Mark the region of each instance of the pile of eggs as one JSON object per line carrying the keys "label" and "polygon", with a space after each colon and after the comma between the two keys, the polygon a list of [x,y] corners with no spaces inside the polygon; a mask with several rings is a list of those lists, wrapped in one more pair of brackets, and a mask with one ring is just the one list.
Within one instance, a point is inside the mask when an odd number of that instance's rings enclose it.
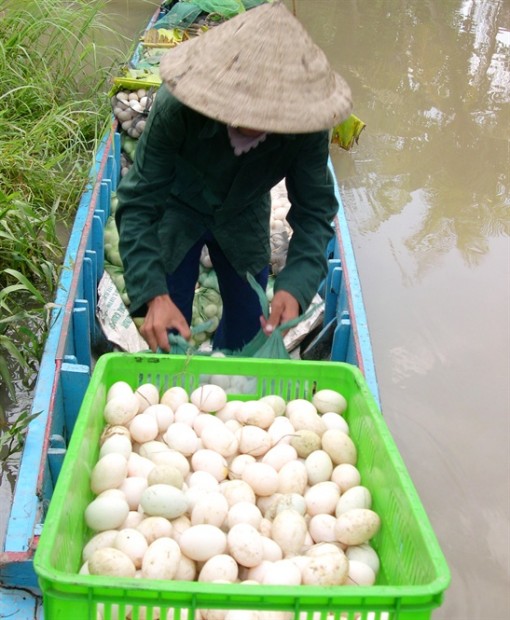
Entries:
{"label": "pile of eggs", "polygon": [[287,195],[285,181],[281,181],[271,189],[271,207],[270,227],[271,263],[271,272],[276,276],[284,267],[286,262],[288,247],[292,234],[292,230],[286,219],[289,210],[291,205]]}
{"label": "pile of eggs", "polygon": [[[85,521],[94,534],[83,549],[82,574],[226,583],[332,586],[345,584],[370,585],[375,583],[380,559],[369,541],[380,529],[380,517],[371,508],[371,493],[362,483],[357,463],[357,450],[343,414],[348,404],[340,393],[330,389],[318,390],[310,401],[298,398],[287,401],[274,394],[251,400],[227,400],[227,392],[220,386],[209,382],[188,393],[183,387],[171,387],[160,396],[157,386],[146,382],[134,391],[127,382],[117,381],[109,389],[103,414],[107,424],[101,438],[99,458],[91,472],[90,485],[95,497],[85,508]],[[236,611],[200,610],[194,620],[238,620],[287,619],[286,612]]]}
{"label": "pile of eggs", "polygon": [[153,98],[150,92],[144,89],[140,89],[136,91],[120,91],[111,97],[111,103],[114,115],[118,120],[123,130],[131,137],[136,139],[139,138],[145,128],[146,118],[152,104]]}

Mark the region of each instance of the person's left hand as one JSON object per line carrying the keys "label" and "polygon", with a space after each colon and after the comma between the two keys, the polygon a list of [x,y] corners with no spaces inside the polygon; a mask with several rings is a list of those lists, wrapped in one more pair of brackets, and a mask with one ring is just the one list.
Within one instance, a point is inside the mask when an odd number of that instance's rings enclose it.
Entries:
{"label": "person's left hand", "polygon": [[297,317],[300,310],[299,305],[295,297],[286,291],[281,290],[276,292],[271,303],[271,309],[269,318],[267,320],[261,315],[261,325],[265,334],[268,335],[274,331],[275,327]]}

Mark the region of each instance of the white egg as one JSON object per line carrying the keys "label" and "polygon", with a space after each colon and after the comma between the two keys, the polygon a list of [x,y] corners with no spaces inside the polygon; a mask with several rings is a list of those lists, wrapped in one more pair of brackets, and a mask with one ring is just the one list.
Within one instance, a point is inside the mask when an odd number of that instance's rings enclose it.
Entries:
{"label": "white egg", "polygon": [[258,529],[262,519],[262,514],[258,506],[250,502],[239,502],[229,507],[227,518],[227,525],[228,529],[239,523],[247,523]]}
{"label": "white egg", "polygon": [[133,451],[128,458],[128,476],[147,477],[149,473],[154,467],[155,465],[153,461],[141,456]]}
{"label": "white egg", "polygon": [[157,404],[159,401],[159,392],[158,388],[154,385],[150,383],[146,383],[139,386],[135,391],[139,404],[138,412],[140,413],[146,410],[149,406]]}
{"label": "white egg", "polygon": [[376,575],[372,568],[367,564],[363,562],[349,559],[349,564],[348,577],[346,583],[347,585],[370,586],[374,584],[376,579]]}
{"label": "white egg", "polygon": [[283,510],[276,515],[273,521],[272,530],[272,538],[282,549],[284,556],[291,555],[296,555],[300,553],[303,546],[307,532],[307,525],[304,517],[294,510]]}
{"label": "white egg", "polygon": [[276,542],[270,538],[266,536],[262,536],[263,550],[263,559],[275,562],[283,558],[283,554],[282,550]]}
{"label": "white egg", "polygon": [[170,425],[174,420],[174,414],[172,410],[169,406],[162,404],[154,404],[145,409],[145,414],[152,415],[156,420],[158,427],[159,433],[164,433]]}
{"label": "white egg", "polygon": [[278,498],[269,508],[265,515],[268,518],[273,519],[280,512],[284,510],[293,510],[304,516],[306,513],[307,508],[305,499],[300,493],[288,493],[286,494],[277,494]]}
{"label": "white egg", "polygon": [[165,443],[172,449],[176,450],[185,456],[191,456],[198,448],[199,443],[197,435],[191,427],[184,423],[174,422],[167,430],[164,436]]}
{"label": "white egg", "polygon": [[136,529],[142,533],[146,539],[149,545],[158,538],[169,537],[173,534],[173,525],[169,520],[163,517],[155,516],[147,516],[149,517],[144,517]]}
{"label": "white egg", "polygon": [[174,579],[177,581],[194,581],[197,576],[197,566],[195,561],[181,554],[181,556]]}
{"label": "white egg", "polygon": [[104,418],[108,424],[115,425],[125,425],[135,416],[138,410],[138,400],[134,393],[131,392],[131,394],[111,397],[111,399],[107,401],[104,411]]}
{"label": "white egg", "polygon": [[319,413],[333,412],[339,414],[343,414],[347,407],[347,402],[343,395],[334,390],[328,389],[322,389],[315,393],[312,398],[312,402]]}
{"label": "white egg", "polygon": [[186,457],[177,450],[168,449],[158,453],[154,453],[151,457],[151,461],[156,465],[173,465],[180,471],[184,478],[190,473],[190,464]]}
{"label": "white egg", "polygon": [[349,463],[343,463],[335,466],[331,475],[331,480],[335,482],[339,487],[342,493],[345,493],[348,489],[360,484],[361,480],[361,475],[357,467]]}
{"label": "white egg", "polygon": [[155,455],[161,452],[165,452],[169,451],[169,447],[162,441],[156,439],[148,441],[139,444],[138,451],[139,455],[145,458],[152,460]]}
{"label": "white egg", "polygon": [[185,389],[178,386],[174,386],[165,391],[161,397],[160,403],[168,406],[175,412],[179,405],[183,403],[189,402],[189,398],[187,393]]}
{"label": "white egg", "polygon": [[272,441],[268,432],[256,426],[250,425],[246,425],[240,429],[236,434],[239,444],[239,452],[245,454],[249,454],[256,457],[264,455],[272,446]]}
{"label": "white egg", "polygon": [[282,416],[285,412],[286,404],[284,399],[280,396],[276,395],[267,395],[260,398],[260,401],[264,402],[270,405],[274,411],[276,416]]}
{"label": "white egg", "polygon": [[249,524],[245,523],[238,523],[231,527],[227,534],[228,549],[231,556],[235,559],[237,563],[245,567],[252,567],[256,566],[262,562],[264,554],[264,547],[261,535],[256,528]]}
{"label": "white egg", "polygon": [[223,494],[219,491],[205,494],[196,501],[191,512],[191,520],[192,526],[204,523],[214,525],[218,527],[222,527],[229,511],[229,506],[227,500]]}
{"label": "white egg", "polygon": [[248,464],[256,462],[255,456],[245,454],[241,454],[234,457],[230,463],[228,470],[228,475],[229,479],[241,479],[243,470]]}
{"label": "white egg", "polygon": [[238,502],[247,501],[255,504],[256,499],[254,491],[247,483],[242,480],[225,480],[220,483],[220,490],[225,496],[230,506],[231,506]]}
{"label": "white egg", "polygon": [[188,508],[188,504],[184,493],[180,490],[170,485],[162,484],[156,484],[149,487],[143,491],[140,501],[140,505],[145,514],[152,516],[161,516],[170,519],[174,519],[180,516],[186,512]]}
{"label": "white egg", "polygon": [[186,402],[178,406],[174,413],[174,421],[183,423],[187,424],[192,427],[193,427],[195,420],[200,413],[200,411],[197,406],[191,403]]}
{"label": "white egg", "polygon": [[305,460],[305,467],[307,472],[308,484],[312,486],[318,483],[330,480],[333,470],[333,463],[328,453],[323,450],[316,450],[308,455]]}
{"label": "white egg", "polygon": [[274,421],[268,429],[268,434],[270,435],[273,445],[289,444],[295,429],[291,422],[287,417],[279,416]]}
{"label": "white egg", "polygon": [[309,533],[315,543],[326,542],[334,542],[336,538],[335,532],[336,518],[333,514],[315,514],[310,520],[308,524]]}
{"label": "white egg", "polygon": [[173,579],[177,570],[181,555],[181,551],[179,545],[174,539],[167,537],[163,537],[155,540],[149,545],[142,562],[142,577],[150,579]]}
{"label": "white egg", "polygon": [[301,571],[298,566],[289,559],[276,560],[271,566],[269,566],[263,578],[262,583],[269,585],[287,585],[291,586],[296,585],[300,585],[302,580]]}
{"label": "white egg", "polygon": [[126,478],[128,471],[128,462],[122,454],[116,453],[109,453],[98,460],[91,473],[91,479],[90,486],[93,493],[98,494],[105,490],[109,489],[118,488]]}
{"label": "white egg", "polygon": [[90,575],[99,575],[121,577],[134,577],[136,572],[136,568],[133,562],[128,556],[117,549],[112,547],[106,547],[97,550],[93,553],[88,562],[88,567]]}
{"label": "white egg", "polygon": [[196,561],[204,562],[216,555],[223,554],[227,547],[227,535],[219,528],[209,524],[200,524],[189,527],[180,535],[179,544],[182,551],[186,556]]}
{"label": "white egg", "polygon": [[298,460],[289,462],[282,466],[278,473],[279,479],[279,484],[278,491],[285,494],[288,493],[296,493],[303,495],[307,486],[308,476],[305,464],[301,461]]}
{"label": "white egg", "polygon": [[222,423],[221,425],[217,424],[209,424],[204,427],[200,437],[205,448],[211,449],[225,457],[232,456],[237,453],[238,447],[238,441],[234,433]]}
{"label": "white egg", "polygon": [[356,508],[371,508],[372,502],[372,498],[369,489],[361,485],[358,485],[346,490],[339,499],[336,506],[335,513],[337,517],[351,509]]}
{"label": "white egg", "polygon": [[114,540],[119,530],[113,529],[111,530],[106,530],[94,535],[86,544],[83,549],[82,556],[84,562],[90,559],[91,555],[98,549],[108,547],[112,547]]}
{"label": "white egg", "polygon": [[275,418],[275,410],[267,403],[260,400],[251,400],[243,403],[238,409],[236,413],[236,418],[241,424],[248,425],[253,425],[261,428],[266,429],[272,424]]}
{"label": "white egg", "polygon": [[114,382],[107,392],[106,400],[108,401],[114,398],[119,397],[123,397],[131,395],[134,393],[132,388],[127,382],[123,381]]}
{"label": "white egg", "polygon": [[126,528],[120,530],[114,540],[112,546],[126,554],[132,561],[137,569],[142,567],[142,560],[149,546],[145,537],[140,531],[132,528]]}
{"label": "white egg", "polygon": [[331,429],[335,428],[343,431],[349,434],[349,426],[345,419],[340,415],[336,413],[332,412],[325,412],[321,417],[327,429]]}
{"label": "white egg", "polygon": [[353,560],[363,562],[369,566],[374,572],[376,576],[380,568],[380,562],[378,554],[372,546],[368,543],[364,543],[360,545],[348,547],[345,552],[349,561]]}
{"label": "white egg", "polygon": [[345,555],[333,552],[311,557],[309,561],[305,566],[302,574],[303,580],[303,584],[307,585],[326,586],[330,586],[341,585],[346,582],[348,575],[348,567],[349,563]]}
{"label": "white egg", "polygon": [[341,514],[337,519],[335,527],[335,534],[338,541],[348,546],[357,545],[368,542],[379,530],[381,523],[379,515],[370,509],[356,508]]}
{"label": "white egg", "polygon": [[215,412],[224,407],[227,401],[227,396],[224,390],[217,385],[209,384],[201,386],[193,391],[190,395],[190,401],[198,407],[201,411],[210,413]]}
{"label": "white egg", "polygon": [[262,462],[271,465],[276,471],[280,470],[282,466],[289,462],[294,461],[298,458],[298,456],[295,448],[289,444],[284,443],[280,443],[273,446],[262,458]]}
{"label": "white egg", "polygon": [[122,454],[127,460],[132,450],[132,444],[129,436],[118,434],[114,434],[107,438],[101,446],[99,454],[99,459],[107,454],[114,453]]}
{"label": "white egg", "polygon": [[242,479],[249,484],[257,496],[269,496],[276,492],[279,486],[279,481],[278,472],[268,464],[260,462],[257,462],[246,465],[242,474]]}
{"label": "white egg", "polygon": [[216,417],[225,423],[228,421],[236,418],[236,411],[243,405],[243,401],[237,400],[232,400],[227,402],[223,408],[216,412]]}
{"label": "white egg", "polygon": [[[219,489],[219,481],[213,474],[208,471],[198,469],[194,471],[187,477],[186,482],[189,488],[193,487],[198,486],[205,490],[218,491]],[[203,455],[203,450],[199,451],[203,457],[207,458],[207,455]]]}
{"label": "white egg", "polygon": [[118,528],[125,520],[129,512],[128,502],[124,499],[113,497],[98,497],[88,504],[85,510],[85,521],[89,528],[97,532],[114,529]]}
{"label": "white egg", "polygon": [[335,465],[342,463],[347,463],[355,465],[357,460],[357,450],[355,445],[349,435],[338,429],[327,429],[322,436],[322,449],[328,453]]}
{"label": "white egg", "polygon": [[217,481],[222,481],[228,476],[228,467],[226,459],[220,454],[211,449],[203,448],[196,451],[191,458],[191,466],[195,472],[201,471],[206,472],[212,476]]}
{"label": "white egg", "polygon": [[143,443],[154,440],[159,434],[159,429],[157,419],[149,413],[138,413],[130,422],[128,427],[133,441],[140,443]]}
{"label": "white egg", "polygon": [[203,582],[203,581],[210,582],[218,580],[223,580],[231,583],[236,581],[239,573],[239,568],[234,558],[227,554],[219,554],[207,560],[200,571],[198,578],[198,581]]}
{"label": "white egg", "polygon": [[201,412],[196,417],[193,422],[193,428],[198,437],[200,437],[202,433],[204,428],[208,425],[213,425],[217,428],[221,428],[224,427],[224,423],[213,414]]}
{"label": "white egg", "polygon": [[252,581],[256,583],[262,583],[265,576],[268,570],[273,563],[268,560],[263,560],[257,565],[249,568],[245,567],[241,567],[240,574],[240,578],[243,574],[243,579],[246,580]]}
{"label": "white egg", "polygon": [[168,484],[174,486],[179,489],[182,489],[184,480],[182,473],[175,465],[162,464],[160,465],[155,465],[148,474],[147,481],[149,485],[160,484]]}
{"label": "white egg", "polygon": [[319,514],[333,514],[334,512],[340,497],[340,491],[338,487],[334,482],[328,481],[320,482],[311,487],[306,491],[304,496],[307,508],[307,513],[311,516]]}

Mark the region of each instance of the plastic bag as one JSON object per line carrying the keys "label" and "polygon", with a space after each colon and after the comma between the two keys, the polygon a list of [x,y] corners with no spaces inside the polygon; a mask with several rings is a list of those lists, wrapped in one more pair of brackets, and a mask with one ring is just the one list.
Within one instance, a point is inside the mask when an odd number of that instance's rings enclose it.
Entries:
{"label": "plastic bag", "polygon": [[[311,306],[306,312],[291,320],[277,326],[269,336],[261,329],[250,342],[245,345],[240,351],[233,354],[234,356],[243,357],[263,358],[274,359],[291,359],[284,342],[284,333],[295,326],[302,321],[309,317],[311,313],[315,310],[315,306]],[[251,274],[247,274],[248,281],[257,294],[260,302],[264,318],[268,319],[270,312],[269,302],[265,292],[255,279]]]}

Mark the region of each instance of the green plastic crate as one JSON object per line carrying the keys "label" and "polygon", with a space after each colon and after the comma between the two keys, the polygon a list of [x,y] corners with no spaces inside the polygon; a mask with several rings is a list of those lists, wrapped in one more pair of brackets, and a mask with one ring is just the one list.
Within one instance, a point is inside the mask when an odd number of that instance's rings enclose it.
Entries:
{"label": "green plastic crate", "polygon": [[[239,359],[161,355],[134,355],[113,353],[104,355],[99,359],[86,393],[46,518],[35,556],[34,565],[43,595],[45,620],[114,620],[128,618],[135,620],[154,620],[168,618],[174,620],[193,620],[198,609],[265,610],[260,620],[423,620],[431,618],[432,611],[440,605],[450,580],[449,570],[423,507],[385,422],[358,368],[345,363]],[[286,398],[310,398],[317,389],[330,388],[340,391],[348,400],[348,408],[344,415],[359,453],[357,466],[373,497],[373,509],[381,516],[382,526],[372,543],[379,555],[381,566],[376,585],[368,587],[347,586],[331,587],[297,586],[293,587],[222,584],[103,577],[77,574],[81,564],[81,552],[91,533],[84,522],[84,509],[93,497],[89,486],[90,472],[98,457],[100,435],[104,427],[102,413],[108,388],[117,380],[126,380],[134,388],[145,382],[157,384],[161,391],[178,384],[190,391],[202,382],[201,377],[210,373],[252,377],[253,393],[242,397],[251,399],[272,393]],[[269,612],[292,612],[284,615]]]}

